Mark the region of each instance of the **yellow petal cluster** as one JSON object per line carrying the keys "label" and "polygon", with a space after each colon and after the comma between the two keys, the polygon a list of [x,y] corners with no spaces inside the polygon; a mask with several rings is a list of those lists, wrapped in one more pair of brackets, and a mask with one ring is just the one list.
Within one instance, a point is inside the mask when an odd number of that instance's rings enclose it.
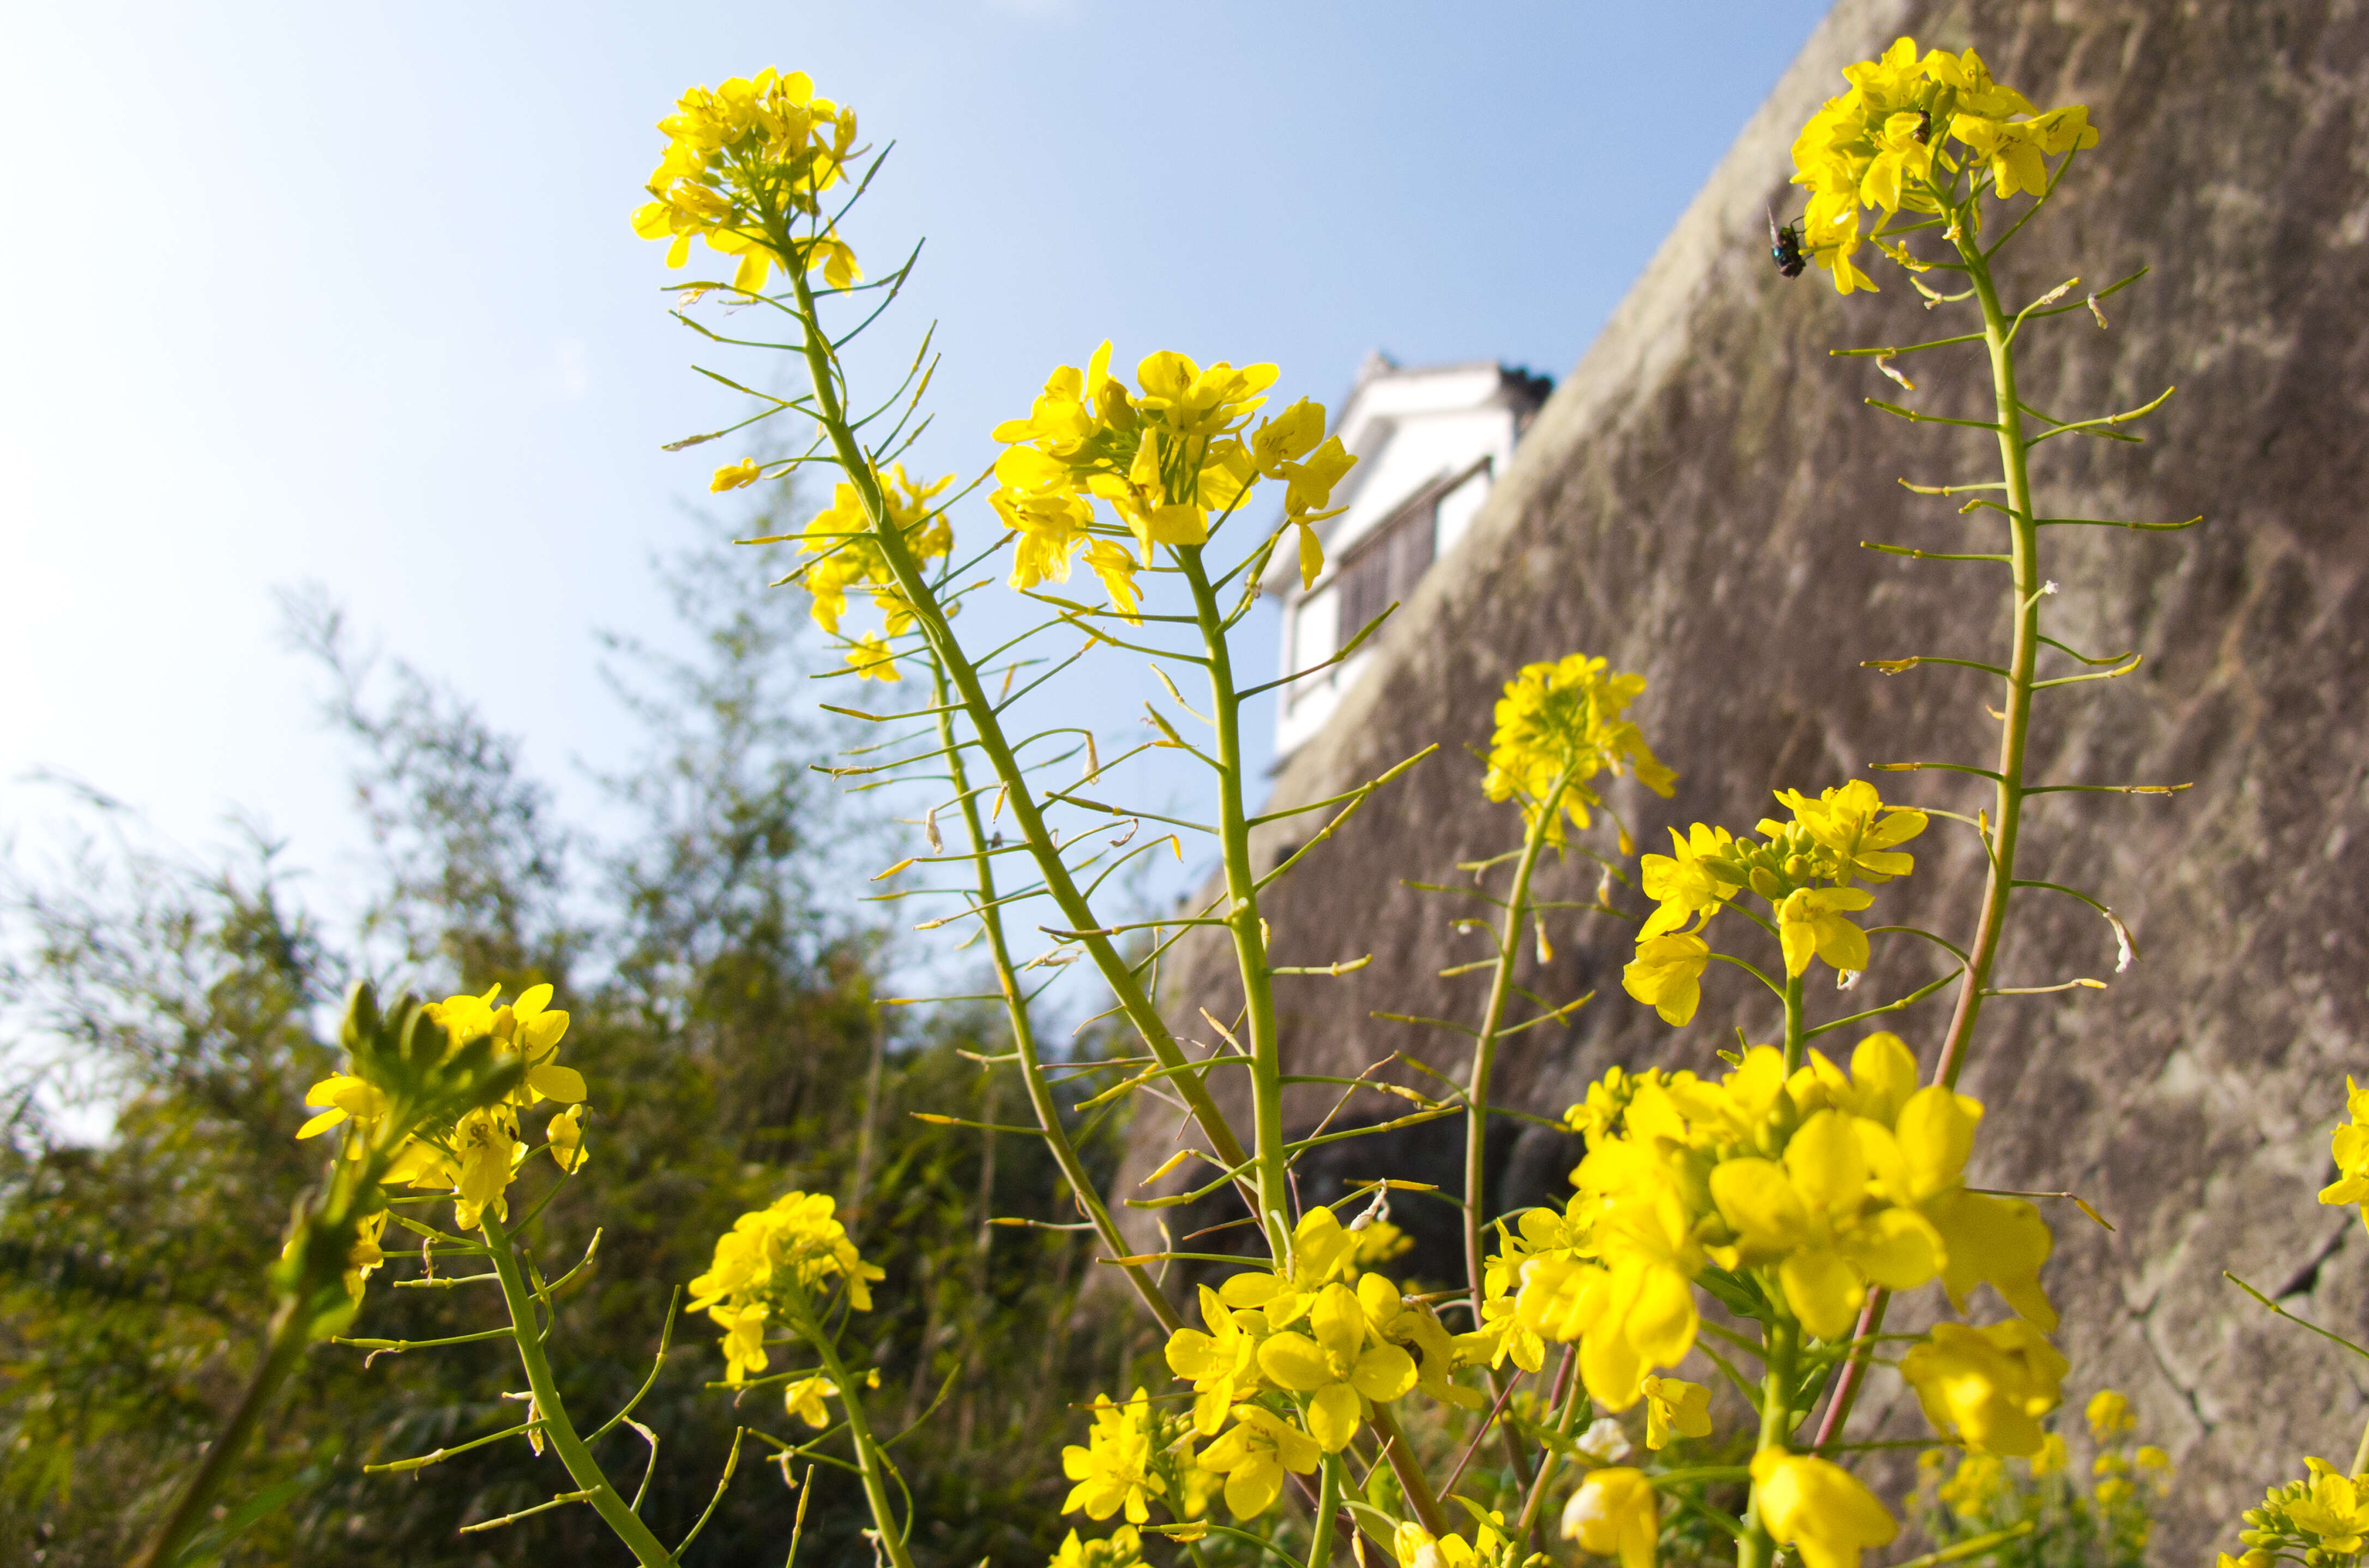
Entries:
{"label": "yellow petal cluster", "polygon": [[1577,1542],[1583,1551],[1603,1557],[1618,1558],[1623,1568],[1653,1568],[1659,1530],[1658,1499],[1644,1473],[1632,1468],[1607,1467],[1591,1471],[1567,1502],[1560,1525],[1562,1538]]}
{"label": "yellow petal cluster", "polygon": [[[2348,1476],[2320,1458],[2306,1459],[2306,1478],[2268,1490],[2262,1504],[2242,1515],[2248,1528],[2239,1538],[2250,1549],[2242,1561],[2250,1565],[2281,1558],[2320,1563],[2361,1553],[2369,1543],[2369,1474]],[[2226,1565],[2234,1561],[2224,1553],[2220,1561]]]}
{"label": "yellow petal cluster", "polygon": [[[1903,210],[1924,214],[1962,210],[1974,218],[1984,185],[1998,199],[2046,190],[2047,159],[2095,144],[2098,135],[2080,106],[2039,112],[2022,95],[1996,82],[1975,51],[1919,52],[1913,40],[1904,36],[1877,59],[1845,67],[1849,91],[1826,102],[1802,129],[1793,146],[1794,182],[1811,190],[1802,227],[1803,247],[1843,293],[1875,286],[1850,259],[1864,242],[1882,244],[1883,224]],[[1862,210],[1881,211],[1885,219],[1861,234]],[[1959,192],[1960,175],[1974,177],[1963,195]]]}
{"label": "yellow petal cluster", "polygon": [[1235,1409],[1235,1424],[1198,1455],[1200,1468],[1225,1476],[1224,1495],[1229,1509],[1238,1520],[1256,1517],[1274,1506],[1280,1495],[1286,1471],[1306,1475],[1317,1470],[1322,1452],[1315,1439],[1289,1421],[1258,1404],[1245,1404]]}
{"label": "yellow petal cluster", "polygon": [[1747,891],[1768,901],[1788,976],[1801,976],[1820,960],[1844,976],[1865,969],[1871,956],[1867,935],[1851,917],[1873,903],[1863,884],[1881,885],[1913,871],[1913,856],[1897,847],[1920,834],[1928,824],[1924,811],[1883,803],[1873,784],[1856,779],[1813,798],[1789,789],[1775,795],[1791,812],[1791,821],[1764,818],[1756,825],[1757,839],[1697,822],[1682,836],[1672,828],[1672,853],[1642,856],[1641,884],[1657,906],[1639,929],[1636,956],[1623,971],[1623,990],[1677,1027],[1690,1022],[1700,1004],[1700,981],[1712,954],[1703,931],[1732,900]]}
{"label": "yellow petal cluster", "polygon": [[1750,1467],[1761,1521],[1779,1543],[1795,1546],[1806,1568],[1859,1568],[1862,1551],[1887,1545],[1897,1536],[1897,1523],[1869,1489],[1851,1473],[1827,1460],[1766,1448],[1755,1456]]}
{"label": "yellow petal cluster", "polygon": [[764,1208],[743,1213],[715,1243],[710,1267],[690,1282],[690,1310],[703,1310],[727,1333],[727,1381],[738,1385],[748,1372],[766,1366],[761,1327],[778,1309],[786,1309],[803,1321],[812,1321],[826,1291],[844,1287],[850,1306],[858,1310],[871,1310],[870,1281],[884,1277],[884,1270],[864,1262],[836,1215],[833,1197],[794,1190]]}
{"label": "yellow petal cluster", "polygon": [[[1904,1290],[1939,1280],[1962,1310],[1974,1288],[1986,1282],[2029,1323],[1984,1333],[1999,1399],[2052,1409],[2063,1364],[2040,1338],[2056,1321],[2037,1277],[2053,1244],[2045,1224],[2030,1204],[1966,1191],[1963,1177],[1983,1107],[1942,1087],[1918,1088],[1916,1059],[1897,1036],[1881,1032],[1860,1042],[1848,1073],[1816,1050],[1790,1076],[1777,1049],[1756,1047],[1717,1083],[1683,1072],[1610,1073],[1572,1114],[1590,1139],[1564,1214],[1531,1209],[1502,1239],[1484,1282],[1483,1331],[1504,1341],[1518,1327],[1546,1341],[1578,1342],[1581,1378],[1599,1406],[1623,1411],[1649,1391],[1688,1386],[1647,1379],[1649,1371],[1676,1365],[1692,1348],[1700,1318],[1693,1288],[1707,1267],[1753,1276],[1813,1336],[1845,1340],[1872,1287]],[[1691,1395],[1657,1393],[1664,1421],[1678,1423]],[[1964,1407],[2007,1432],[2005,1418],[1969,1396]],[[1952,1342],[1956,1368],[1973,1353]]]}
{"label": "yellow petal cluster", "polygon": [[[1285,522],[1297,531],[1304,582],[1311,584],[1323,560],[1312,526],[1326,518],[1333,491],[1356,460],[1324,432],[1325,409],[1306,399],[1251,426],[1279,371],[1274,364],[1202,366],[1181,353],[1162,351],[1139,361],[1134,390],[1110,373],[1112,345],[1105,340],[1083,368],[1058,366],[1026,417],[1004,421],[992,433],[1007,449],[996,463],[991,505],[1017,539],[1011,584],[1024,590],[1047,581],[1065,582],[1082,548],[1115,606],[1131,617],[1138,600],[1134,573],[1153,562],[1156,547],[1199,546],[1263,480],[1285,486]],[[1107,504],[1117,524],[1102,521],[1095,501]]]}
{"label": "yellow petal cluster", "polygon": [[2070,1365],[2030,1321],[2016,1319],[1980,1329],[1945,1322],[1934,1325],[1928,1340],[1913,1347],[1904,1357],[1899,1371],[1913,1389],[1935,1431],[1986,1452],[2028,1458],[2039,1455],[2047,1436],[2038,1421],[2061,1402],[2061,1382]]}
{"label": "yellow petal cluster", "polygon": [[1148,1391],[1139,1388],[1131,1401],[1119,1405],[1104,1395],[1096,1395],[1087,1446],[1066,1446],[1062,1453],[1063,1472],[1074,1484],[1063,1505],[1062,1513],[1082,1510],[1097,1522],[1123,1509],[1129,1525],[1149,1522],[1148,1499],[1167,1494],[1166,1482],[1153,1471],[1158,1433]]}
{"label": "yellow petal cluster", "polygon": [[[2347,1112],[2351,1121],[2333,1132],[2331,1150],[2340,1178],[2320,1190],[2318,1200],[2324,1205],[2358,1204],[2369,1197],[2369,1091],[2363,1090],[2347,1075]],[[2364,1224],[2369,1226],[2369,1209],[2364,1209]]]}
{"label": "yellow petal cluster", "polygon": [[851,249],[819,218],[819,196],[841,179],[857,134],[853,110],[814,95],[811,79],[802,72],[781,73],[770,68],[750,78],[733,77],[715,88],[692,87],[658,126],[670,141],[647,186],[652,200],[633,213],[633,227],[645,239],[670,239],[669,268],[685,266],[694,237],[738,262],[732,286],[750,293],[761,289],[776,259],[807,271],[820,269],[831,288],[849,287],[863,276]]}
{"label": "yellow petal cluster", "polygon": [[1633,772],[1641,783],[1665,798],[1672,793],[1677,774],[1655,759],[1637,725],[1623,715],[1645,688],[1645,677],[1631,672],[1610,673],[1608,659],[1574,653],[1561,659],[1527,665],[1506,687],[1494,710],[1495,726],[1483,787],[1491,801],[1519,800],[1527,822],[1534,821],[1559,777],[1566,781],[1556,818],[1548,827],[1548,842],[1562,845],[1564,819],[1583,830],[1590,825],[1590,807],[1602,805],[1590,782],[1599,773]]}
{"label": "yellow petal cluster", "polygon": [[[587,1087],[580,1072],[557,1061],[558,1046],[569,1024],[566,1012],[552,1008],[553,986],[538,983],[508,1004],[500,1004],[498,985],[483,993],[454,995],[424,1009],[429,1020],[444,1030],[448,1052],[489,1036],[499,1050],[522,1059],[524,1072],[517,1086],[499,1103],[471,1110],[447,1125],[420,1127],[394,1150],[382,1185],[452,1194],[457,1225],[475,1230],[488,1214],[498,1220],[508,1219],[507,1190],[535,1145],[521,1136],[518,1112],[547,1101],[566,1106],[545,1127],[544,1144],[562,1171],[573,1173],[587,1159],[583,1121]],[[320,1108],[295,1134],[302,1140],[349,1124],[356,1135],[347,1144],[348,1155],[359,1159],[378,1138],[392,1109],[386,1092],[355,1074],[340,1072],[310,1086],[305,1104]],[[355,1287],[383,1260],[374,1255],[358,1264],[349,1282]],[[378,1230],[371,1230],[356,1255],[375,1254]]]}
{"label": "yellow petal cluster", "polygon": [[1082,1540],[1075,1529],[1070,1530],[1048,1564],[1048,1568],[1136,1568],[1142,1561],[1139,1533],[1130,1526],[1122,1526],[1106,1539]]}

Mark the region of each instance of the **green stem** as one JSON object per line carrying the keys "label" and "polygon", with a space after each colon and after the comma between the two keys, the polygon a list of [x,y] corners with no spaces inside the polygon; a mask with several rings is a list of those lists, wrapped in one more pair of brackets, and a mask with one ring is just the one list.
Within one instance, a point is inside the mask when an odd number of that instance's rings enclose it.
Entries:
{"label": "green stem", "polygon": [[[2033,686],[2040,645],[2038,536],[2010,336],[2012,322],[1999,303],[1986,259],[1969,232],[1956,241],[1981,309],[1997,413],[1997,440],[2006,489],[2015,616],[2001,738],[1988,870],[1978,921],[1951,1019],[1933,1070],[1932,1082],[1953,1088],[1963,1070],[2005,924],[2015,870]],[[1864,1349],[1854,1351],[1841,1369],[1816,1435],[1821,1448],[1841,1436],[1869,1365]],[[1863,1345],[1883,1321],[1889,1293],[1878,1288],[1863,1309],[1858,1335]],[[1972,229],[1961,214],[1961,229]]]}
{"label": "green stem", "polygon": [[522,1276],[509,1233],[491,1213],[482,1216],[482,1227],[514,1332],[513,1336],[544,1434],[563,1465],[604,1522],[644,1568],[672,1568],[672,1555],[615,1491],[571,1424],[554,1380],[538,1331],[533,1293]]}
{"label": "green stem", "polygon": [[[1516,1541],[1532,1538],[1550,1486],[1562,1459],[1559,1448],[1550,1446],[1542,1455],[1535,1482],[1530,1485],[1524,1508],[1510,1537]],[[1567,1356],[1565,1368],[1571,1379],[1557,1417],[1556,1434],[1567,1438],[1577,1424],[1578,1413],[1583,1402],[1592,1404],[1577,1374],[1575,1357]]]}
{"label": "green stem", "polygon": [[1324,1568],[1333,1556],[1333,1539],[1340,1505],[1342,1460],[1340,1455],[1327,1454],[1322,1459],[1322,1482],[1310,1546],[1306,1562],[1309,1568]]}
{"label": "green stem", "polygon": [[865,1495],[878,1535],[880,1547],[893,1568],[914,1568],[910,1548],[896,1521],[889,1498],[886,1459],[873,1436],[855,1381],[849,1375],[827,1333],[819,1324],[808,1322],[801,1313],[792,1322],[816,1353],[840,1393]]}
{"label": "green stem", "polygon": [[[1795,1356],[1798,1349],[1798,1329],[1790,1320],[1779,1315],[1767,1326],[1765,1343],[1765,1371],[1760,1397],[1761,1423],[1755,1453],[1788,1450],[1790,1444]],[[1776,1547],[1761,1511],[1759,1489],[1756,1484],[1745,1519],[1746,1528],[1736,1548],[1738,1568],[1771,1568]]]}
{"label": "green stem", "polygon": [[[932,658],[933,706],[939,710],[937,720],[977,870],[980,910],[1025,1091],[1044,1137],[1077,1202],[1113,1256],[1125,1257],[1131,1253],[1060,1119],[1059,1108],[1044,1073],[1026,1004],[1010,952],[976,792],[972,791],[956,740],[944,665]],[[1140,1299],[1168,1333],[1183,1326],[1183,1319],[1142,1265],[1130,1264],[1123,1269]]]}
{"label": "green stem", "polygon": [[[1223,615],[1197,546],[1180,546],[1174,553],[1192,596],[1207,657],[1220,773],[1219,839],[1230,906],[1224,918],[1233,941],[1245,1003],[1245,1027],[1251,1049],[1256,1191],[1261,1226],[1278,1225],[1288,1233],[1293,1222],[1283,1128],[1278,1034],[1265,934],[1258,911],[1256,871],[1252,860],[1244,797],[1239,696],[1232,675]],[[1279,1257],[1282,1238],[1270,1233],[1270,1243]]]}
{"label": "green stem", "polygon": [[[964,653],[910,547],[894,526],[869,455],[862,449],[837,391],[832,354],[809,286],[784,223],[769,223],[768,238],[790,276],[806,339],[802,350],[815,394],[818,421],[831,443],[833,456],[865,509],[875,544],[955,687],[978,744],[993,767],[1048,893],[1071,930],[1096,932],[1097,922],[1058,850],[976,670]],[[1107,936],[1093,933],[1081,941],[1127,1017],[1162,1067],[1180,1070],[1189,1064],[1132,969]],[[1247,1159],[1234,1132],[1196,1073],[1177,1070],[1173,1082],[1225,1167],[1242,1166]]]}
{"label": "green stem", "polygon": [[1934,1082],[1953,1087],[1962,1072],[2006,921],[2013,884],[2035,669],[2040,646],[2037,533],[2008,315],[2002,310],[1986,262],[1970,235],[1958,242],[1984,315],[1984,338],[1990,361],[1997,417],[1997,434],[2012,541],[2010,557],[2016,613],[1999,756],[1989,872],[1969,963],[1933,1076]]}
{"label": "green stem", "polygon": [[1785,1073],[1790,1076],[1802,1066],[1806,1038],[1803,1024],[1803,996],[1806,971],[1802,974],[1789,974],[1783,988],[1784,1021],[1783,1059]]}
{"label": "green stem", "polygon": [[264,1355],[236,1410],[211,1443],[201,1465],[156,1536],[132,1562],[132,1568],[171,1568],[194,1536],[212,1520],[212,1505],[275,1393],[300,1365],[312,1342],[304,1327],[310,1315],[301,1296],[284,1299],[272,1319]]}
{"label": "green stem", "polygon": [[1485,1277],[1484,1238],[1486,1217],[1484,1210],[1486,1135],[1494,1054],[1522,944],[1533,872],[1553,825],[1571,776],[1567,771],[1558,774],[1529,822],[1508,896],[1497,956],[1480,1030],[1476,1036],[1469,1085],[1465,1183],[1464,1239],[1472,1324],[1481,1327]]}

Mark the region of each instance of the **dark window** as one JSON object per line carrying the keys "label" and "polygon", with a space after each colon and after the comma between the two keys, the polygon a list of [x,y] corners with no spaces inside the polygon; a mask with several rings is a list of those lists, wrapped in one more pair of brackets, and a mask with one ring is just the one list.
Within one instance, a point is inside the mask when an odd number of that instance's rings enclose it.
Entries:
{"label": "dark window", "polygon": [[1358,544],[1341,569],[1339,635],[1345,643],[1394,601],[1405,601],[1432,562],[1436,530],[1436,499],[1427,496],[1417,505],[1403,509]]}

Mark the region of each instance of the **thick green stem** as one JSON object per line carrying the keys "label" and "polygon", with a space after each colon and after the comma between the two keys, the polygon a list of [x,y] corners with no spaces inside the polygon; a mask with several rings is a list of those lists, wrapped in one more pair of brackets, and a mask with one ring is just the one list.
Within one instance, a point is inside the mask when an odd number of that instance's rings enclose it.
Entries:
{"label": "thick green stem", "polygon": [[795,247],[784,226],[774,225],[768,237],[791,276],[805,337],[803,349],[816,401],[817,419],[831,443],[833,456],[865,509],[875,544],[958,695],[977,743],[991,765],[1047,888],[1070,929],[1089,933],[1079,939],[1125,1013],[1201,1126],[1215,1155],[1229,1168],[1242,1166],[1247,1158],[1230,1127],[1169,1031],[1131,967],[1106,934],[1100,933],[1093,913],[1064,863],[975,668],[966,657],[911,549],[894,525],[876,472],[847,418],[837,385],[832,354]]}
{"label": "thick green stem", "polygon": [[[2039,571],[2037,527],[2012,348],[2013,323],[2000,304],[1986,258],[1969,232],[1956,241],[1980,306],[1994,387],[1997,438],[2011,539],[2010,559],[2014,615],[1992,828],[1984,898],[1952,1016],[1933,1070],[1932,1082],[1953,1088],[1964,1066],[2005,924],[2014,878],[2035,670],[2040,647],[2039,606],[2043,582]],[[1839,1438],[1866,1375],[1868,1345],[1883,1322],[1889,1293],[1878,1289],[1863,1310],[1856,1334],[1860,1345],[1841,1368],[1816,1436],[1820,1448]]]}
{"label": "thick green stem", "polygon": [[1329,1454],[1322,1458],[1321,1492],[1315,1512],[1313,1534],[1306,1562],[1309,1568],[1324,1568],[1333,1556],[1333,1540],[1340,1505],[1343,1460],[1340,1455]]}
{"label": "thick green stem", "polygon": [[534,1402],[533,1410],[553,1449],[596,1512],[644,1568],[671,1568],[674,1558],[613,1488],[572,1425],[554,1380],[539,1334],[532,1293],[523,1278],[510,1239],[500,1221],[489,1213],[483,1217],[482,1228],[514,1333],[513,1336]]}
{"label": "thick green stem", "polygon": [[[1010,952],[998,902],[987,833],[956,739],[944,667],[932,659],[933,706],[939,709],[938,727],[974,858],[978,885],[979,918],[984,925],[1025,1091],[1043,1135],[1079,1206],[1114,1256],[1127,1256],[1130,1251],[1061,1122],[1059,1109],[1044,1073],[1026,1004]],[[1124,1271],[1140,1299],[1166,1333],[1183,1326],[1183,1319],[1142,1265],[1128,1264]]]}
{"label": "thick green stem", "polygon": [[[1792,1423],[1791,1408],[1799,1332],[1791,1322],[1780,1316],[1768,1324],[1765,1340],[1765,1372],[1760,1397],[1761,1421],[1755,1453],[1788,1450]],[[1756,1484],[1745,1520],[1746,1533],[1738,1540],[1737,1568],[1771,1568],[1776,1547],[1761,1512],[1759,1489]]]}
{"label": "thick green stem", "polygon": [[132,1562],[132,1568],[168,1568],[211,1519],[212,1505],[276,1392],[301,1363],[313,1340],[305,1328],[310,1315],[302,1298],[285,1299],[272,1320],[262,1357],[236,1410],[212,1441],[201,1464],[158,1533]]}
{"label": "thick green stem", "polygon": [[794,1324],[817,1355],[840,1394],[869,1509],[875,1520],[880,1547],[893,1568],[914,1568],[909,1546],[896,1520],[890,1501],[886,1459],[871,1432],[858,1385],[849,1375],[828,1334],[819,1325],[799,1319]]}
{"label": "thick green stem", "polygon": [[1983,313],[1985,339],[1994,383],[1998,441],[2012,541],[2013,647],[2008,668],[1988,875],[1969,963],[1932,1081],[1953,1087],[1962,1071],[2005,923],[2013,885],[2035,668],[2040,646],[2038,541],[2011,342],[2012,323],[2000,305],[1991,275],[1979,249],[1969,235],[1958,244]]}
{"label": "thick green stem", "polygon": [[[1265,933],[1258,912],[1255,869],[1251,857],[1240,727],[1241,699],[1231,673],[1224,620],[1197,545],[1178,547],[1175,555],[1191,592],[1207,660],[1219,776],[1219,839],[1229,904],[1225,918],[1234,945],[1245,1003],[1244,1029],[1250,1045],[1258,1218],[1262,1226],[1278,1226],[1288,1233],[1293,1222],[1282,1116],[1279,1044]],[[1270,1231],[1270,1243],[1280,1256],[1282,1237]]]}

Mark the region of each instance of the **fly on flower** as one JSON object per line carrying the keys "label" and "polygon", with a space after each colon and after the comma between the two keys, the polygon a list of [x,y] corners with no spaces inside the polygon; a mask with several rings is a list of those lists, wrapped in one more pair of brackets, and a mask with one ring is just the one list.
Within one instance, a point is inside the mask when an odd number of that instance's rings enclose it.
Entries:
{"label": "fly on flower", "polygon": [[1778,225],[1771,208],[1768,212],[1771,257],[1781,275],[1789,280],[1799,276],[1807,265],[1807,258],[1802,248],[1802,236],[1798,226],[1791,222],[1781,226]]}

